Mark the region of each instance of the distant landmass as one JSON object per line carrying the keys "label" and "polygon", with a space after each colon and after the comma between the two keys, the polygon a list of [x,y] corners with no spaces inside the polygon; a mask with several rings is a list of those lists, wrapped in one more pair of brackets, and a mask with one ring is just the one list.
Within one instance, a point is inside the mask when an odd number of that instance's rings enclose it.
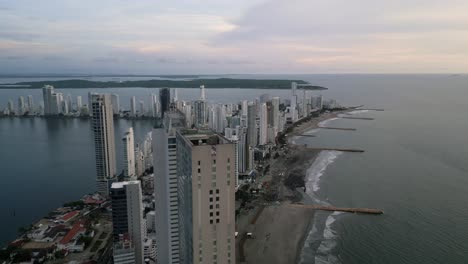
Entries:
{"label": "distant landmass", "polygon": [[14,87],[21,88],[41,88],[45,85],[51,85],[58,89],[77,88],[128,88],[132,87],[155,88],[160,88],[164,87],[173,88],[197,88],[201,85],[205,85],[208,88],[234,88],[267,89],[291,89],[291,82],[295,82],[298,84],[298,88],[310,90],[324,90],[328,89],[324,87],[311,85],[303,80],[283,80],[247,79],[217,78],[219,79],[203,79],[181,80],[145,80],[123,81],[93,81],[78,79],[47,81],[22,82],[0,85],[0,88],[10,88]]}

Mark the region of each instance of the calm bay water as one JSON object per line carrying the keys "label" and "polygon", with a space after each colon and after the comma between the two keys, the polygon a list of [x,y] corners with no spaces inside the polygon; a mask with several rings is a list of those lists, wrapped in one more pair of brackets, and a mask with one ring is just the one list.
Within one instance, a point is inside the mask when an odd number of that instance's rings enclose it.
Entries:
{"label": "calm bay water", "polygon": [[[468,177],[468,102],[468,76],[424,75],[237,75],[246,78],[286,78],[303,79],[318,85],[329,87],[328,91],[318,92],[345,105],[364,105],[374,108],[385,108],[383,112],[369,111],[355,115],[376,118],[372,121],[341,119],[330,121],[333,126],[354,127],[358,131],[314,131],[317,137],[297,139],[298,143],[305,143],[316,146],[356,147],[367,150],[363,154],[322,152],[307,176],[310,194],[319,202],[348,207],[371,207],[385,210],[384,216],[318,213],[303,251],[303,263],[468,263]],[[0,157],[2,188],[0,195],[0,209],[3,217],[0,221],[0,242],[12,239],[18,227],[28,224],[64,202],[75,199],[94,190],[94,151],[91,131],[87,120],[14,119],[0,119]],[[225,103],[254,98],[266,92],[286,99],[290,91],[274,90],[207,89],[207,95],[210,100]],[[141,100],[148,100],[147,96],[157,89],[127,88],[123,89],[93,89],[93,91],[120,93],[122,106],[128,108],[130,96],[135,95]],[[139,139],[151,129],[151,122],[116,121],[117,140],[128,126],[133,125]],[[40,90],[0,90],[0,107],[4,106],[10,97],[16,101],[17,96],[33,94],[37,103],[40,99]],[[179,98],[192,99],[198,96],[198,89],[179,89]],[[89,90],[70,89],[62,92],[85,97]]]}

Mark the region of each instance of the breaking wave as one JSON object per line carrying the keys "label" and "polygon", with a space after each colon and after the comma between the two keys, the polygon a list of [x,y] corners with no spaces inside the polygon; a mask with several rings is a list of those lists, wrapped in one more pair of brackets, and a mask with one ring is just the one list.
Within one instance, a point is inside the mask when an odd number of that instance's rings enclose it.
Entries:
{"label": "breaking wave", "polygon": [[[306,186],[307,190],[312,190],[315,194],[320,188],[319,182],[325,171],[328,166],[333,163],[336,159],[342,152],[336,151],[321,151],[318,155],[313,163],[306,173],[307,175],[307,179]],[[309,192],[308,193],[310,196]]]}
{"label": "breaking wave", "polygon": [[[340,263],[340,262],[335,252],[338,237],[336,232],[333,228],[333,224],[341,213],[342,212],[335,212],[331,214],[322,212],[317,212],[314,217],[313,225],[305,241],[301,254],[300,263],[313,263],[317,264],[334,263]],[[307,195],[310,196],[315,204],[325,205],[330,205],[326,200],[322,200],[318,195],[321,179],[329,165],[333,163],[342,153],[338,151],[321,151],[316,158],[311,166],[306,173],[306,183]]]}
{"label": "breaking wave", "polygon": [[334,120],[336,120],[340,118],[338,117],[333,117],[335,118],[331,118],[320,122],[318,124],[319,128],[320,126],[324,126],[328,124],[330,122]]}

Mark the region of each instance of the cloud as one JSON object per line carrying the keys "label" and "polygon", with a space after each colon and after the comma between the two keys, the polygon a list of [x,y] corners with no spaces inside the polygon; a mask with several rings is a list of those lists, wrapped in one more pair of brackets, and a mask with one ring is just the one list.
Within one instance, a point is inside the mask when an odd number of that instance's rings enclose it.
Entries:
{"label": "cloud", "polygon": [[353,72],[426,72],[439,70],[467,72],[468,50],[468,2],[460,0],[398,0],[386,1],[364,0],[353,1],[343,0],[257,0],[253,1],[245,0],[234,1],[224,0],[186,0],[178,2],[144,0],[131,2],[121,0],[83,1],[42,1],[38,9],[38,1],[9,1],[2,5],[0,20],[0,53],[13,57],[24,56],[22,60],[0,62],[0,69],[30,69],[37,67],[42,70],[63,71],[63,70],[146,73],[242,73]]}

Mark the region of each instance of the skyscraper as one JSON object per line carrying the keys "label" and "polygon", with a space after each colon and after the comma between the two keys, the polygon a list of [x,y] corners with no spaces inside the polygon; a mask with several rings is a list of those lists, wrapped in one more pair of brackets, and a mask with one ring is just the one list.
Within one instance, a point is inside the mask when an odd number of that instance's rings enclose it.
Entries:
{"label": "skyscraper", "polygon": [[54,95],[54,87],[50,85],[45,85],[42,89],[43,94],[44,108],[44,115],[51,115],[51,108],[50,103],[51,105],[51,98],[53,93]]}
{"label": "skyscraper", "polygon": [[145,112],[144,101],[141,100],[139,103],[140,108],[139,113],[140,116],[144,116],[146,111]]}
{"label": "skyscraper", "polygon": [[11,115],[15,114],[14,105],[13,101],[11,99],[8,101],[8,105],[7,106],[9,114]]}
{"label": "skyscraper", "polygon": [[235,145],[225,138],[206,130],[178,130],[177,135],[177,156],[178,160],[177,169],[179,177],[179,223],[181,259],[183,263],[235,263],[235,201],[234,197],[235,191]]}
{"label": "skyscraper", "polygon": [[293,122],[297,121],[298,117],[297,110],[297,84],[296,82],[292,82],[291,85],[291,90],[290,109],[290,115]]}
{"label": "skyscraper", "polygon": [[151,97],[151,107],[152,117],[158,117],[159,115],[160,110],[159,109],[159,102],[158,98],[156,94],[152,94]]}
{"label": "skyscraper", "polygon": [[161,118],[168,110],[169,112],[170,102],[170,92],[169,88],[161,88],[159,91],[159,95],[161,111]]}
{"label": "skyscraper", "polygon": [[136,115],[136,100],[135,96],[132,96],[131,99],[130,104],[131,112],[131,116],[135,117]]}
{"label": "skyscraper", "polygon": [[207,125],[207,105],[206,101],[202,100],[197,100],[193,102],[194,106],[194,123],[195,127],[200,128],[205,128]]}
{"label": "skyscraper", "polygon": [[80,112],[81,112],[83,106],[82,103],[82,96],[77,96],[76,99],[77,111]]}
{"label": "skyscraper", "polygon": [[28,99],[27,102],[27,110],[29,113],[33,113],[34,112],[34,108],[33,97],[32,95],[28,95],[27,98]]}
{"label": "skyscraper", "polygon": [[92,93],[90,96],[91,100],[92,118],[92,124],[94,132],[96,162],[97,178],[97,188],[100,193],[104,195],[108,195],[108,182],[114,178],[116,173],[115,147],[115,143],[111,96],[108,94],[100,94]]}
{"label": "skyscraper", "polygon": [[144,264],[143,255],[143,249],[144,231],[143,216],[142,193],[140,181],[126,181],[124,182],[117,182],[113,183],[110,190],[110,194],[112,205],[112,212],[113,234],[114,243],[117,244],[121,241],[121,236],[128,236],[129,239],[134,246],[135,258],[135,263],[140,264]]}
{"label": "skyscraper", "polygon": [[267,107],[266,103],[261,103],[260,106],[260,117],[259,136],[259,145],[263,145],[267,144],[268,140],[268,130]]}
{"label": "skyscraper", "polygon": [[18,115],[22,115],[25,114],[25,103],[24,98],[23,96],[19,96],[18,101]]}
{"label": "skyscraper", "polygon": [[176,102],[178,101],[178,90],[179,89],[175,88],[173,90],[173,101]]}
{"label": "skyscraper", "polygon": [[120,110],[120,99],[118,94],[112,94],[112,105],[113,113],[114,115],[118,115]]}
{"label": "skyscraper", "polygon": [[160,119],[153,130],[153,151],[154,165],[155,221],[155,225],[157,252],[157,263],[180,263],[179,248],[178,215],[177,185],[176,162],[176,141],[174,136],[169,137],[168,131]]}
{"label": "skyscraper", "polygon": [[206,100],[205,87],[204,85],[200,85],[200,100]]}
{"label": "skyscraper", "polygon": [[131,126],[125,134],[122,140],[123,140],[124,158],[123,162],[124,172],[124,176],[128,179],[136,179],[135,170],[135,157],[134,136],[133,129]]}
{"label": "skyscraper", "polygon": [[249,146],[254,147],[257,145],[257,129],[256,124],[257,108],[255,104],[250,104],[249,106],[248,104],[247,127],[247,142]]}

